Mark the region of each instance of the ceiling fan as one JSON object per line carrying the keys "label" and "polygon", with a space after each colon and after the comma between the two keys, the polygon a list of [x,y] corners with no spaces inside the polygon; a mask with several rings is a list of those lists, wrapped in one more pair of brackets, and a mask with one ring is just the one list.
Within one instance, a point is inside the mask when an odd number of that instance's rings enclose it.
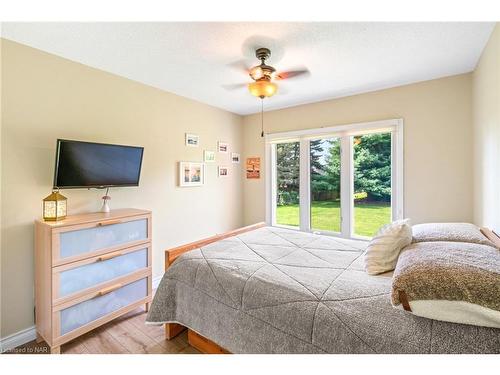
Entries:
{"label": "ceiling fan", "polygon": [[254,82],[246,84],[240,84],[225,86],[226,89],[235,89],[247,86],[251,94],[262,99],[273,96],[278,91],[278,86],[274,81],[284,80],[300,76],[309,74],[309,70],[307,68],[298,70],[288,71],[278,73],[274,67],[266,64],[266,60],[271,56],[271,51],[267,48],[258,48],[255,53],[256,57],[261,61],[261,63],[249,69],[245,69]]}

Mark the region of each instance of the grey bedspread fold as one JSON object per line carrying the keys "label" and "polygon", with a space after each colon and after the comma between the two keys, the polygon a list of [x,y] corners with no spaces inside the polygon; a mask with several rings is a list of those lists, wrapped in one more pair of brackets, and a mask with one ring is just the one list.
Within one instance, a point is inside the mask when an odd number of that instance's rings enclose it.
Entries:
{"label": "grey bedspread fold", "polygon": [[391,277],[386,275],[370,276],[363,269],[362,256],[366,242],[317,235],[273,227],[265,227],[217,242],[189,252],[178,258],[165,274],[157,291],[146,322],[152,323],[177,322],[194,330],[233,353],[500,353],[500,329],[441,322],[416,316],[391,306]]}

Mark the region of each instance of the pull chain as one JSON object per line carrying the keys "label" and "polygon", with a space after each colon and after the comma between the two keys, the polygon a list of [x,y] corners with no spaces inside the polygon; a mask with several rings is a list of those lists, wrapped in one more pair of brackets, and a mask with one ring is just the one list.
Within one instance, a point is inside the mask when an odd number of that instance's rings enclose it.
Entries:
{"label": "pull chain", "polygon": [[264,137],[264,127],[263,110],[263,102],[264,98],[262,96],[261,98],[261,137]]}

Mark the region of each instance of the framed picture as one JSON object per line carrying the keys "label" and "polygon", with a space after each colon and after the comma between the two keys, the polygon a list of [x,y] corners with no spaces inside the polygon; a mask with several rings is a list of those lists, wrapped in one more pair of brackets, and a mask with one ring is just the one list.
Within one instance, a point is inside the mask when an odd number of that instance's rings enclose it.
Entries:
{"label": "framed picture", "polygon": [[260,177],[260,157],[250,157],[246,159],[246,178],[249,179],[259,179]]}
{"label": "framed picture", "polygon": [[227,167],[223,166],[219,166],[218,169],[218,176],[221,177],[227,177],[229,173],[229,169]]}
{"label": "framed picture", "polygon": [[205,150],[204,151],[204,162],[208,162],[207,163],[211,162],[215,162],[215,151]]}
{"label": "framed picture", "polygon": [[223,153],[227,153],[229,148],[229,144],[224,142],[220,142],[219,140],[218,145],[218,152]]}
{"label": "framed picture", "polygon": [[199,162],[179,162],[179,184],[181,187],[200,186],[204,185],[204,164]]}
{"label": "framed picture", "polygon": [[199,137],[198,135],[186,133],[185,136],[185,145],[187,146],[194,147],[198,147],[199,145]]}
{"label": "framed picture", "polygon": [[238,153],[231,153],[231,159],[232,163],[240,163],[240,154]]}

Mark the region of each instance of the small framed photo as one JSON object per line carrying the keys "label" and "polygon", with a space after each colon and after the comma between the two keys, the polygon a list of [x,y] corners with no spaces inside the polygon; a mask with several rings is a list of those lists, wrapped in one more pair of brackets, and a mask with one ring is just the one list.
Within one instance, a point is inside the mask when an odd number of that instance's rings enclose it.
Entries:
{"label": "small framed photo", "polygon": [[231,159],[232,163],[240,163],[240,154],[238,153],[231,153]]}
{"label": "small framed photo", "polygon": [[218,145],[218,152],[223,153],[228,153],[229,145],[229,144],[225,142],[220,142],[219,140]]}
{"label": "small framed photo", "polygon": [[205,150],[204,151],[204,162],[209,163],[215,162],[215,151]]}
{"label": "small framed photo", "polygon": [[194,134],[186,133],[185,136],[185,145],[187,146],[194,147],[198,147],[199,145],[199,136]]}
{"label": "small framed photo", "polygon": [[218,169],[218,176],[221,177],[227,177],[229,174],[229,169],[227,167],[223,166],[219,166]]}
{"label": "small framed photo", "polygon": [[181,187],[200,186],[204,185],[204,164],[199,162],[179,162],[179,184]]}

